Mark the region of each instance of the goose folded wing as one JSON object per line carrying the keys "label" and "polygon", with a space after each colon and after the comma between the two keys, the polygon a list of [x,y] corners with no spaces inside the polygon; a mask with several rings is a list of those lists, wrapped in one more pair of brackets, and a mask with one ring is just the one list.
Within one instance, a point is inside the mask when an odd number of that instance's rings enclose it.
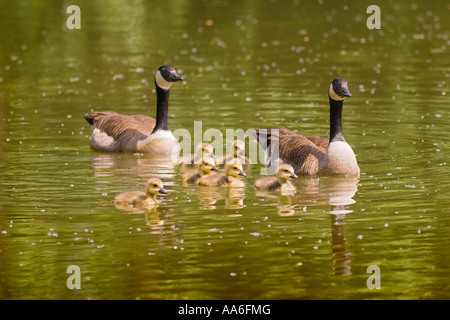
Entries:
{"label": "goose folded wing", "polygon": [[293,166],[296,174],[305,175],[312,175],[317,173],[320,161],[323,157],[326,151],[323,147],[318,146],[306,137],[300,134],[295,133],[285,128],[279,128],[279,156],[284,162]]}

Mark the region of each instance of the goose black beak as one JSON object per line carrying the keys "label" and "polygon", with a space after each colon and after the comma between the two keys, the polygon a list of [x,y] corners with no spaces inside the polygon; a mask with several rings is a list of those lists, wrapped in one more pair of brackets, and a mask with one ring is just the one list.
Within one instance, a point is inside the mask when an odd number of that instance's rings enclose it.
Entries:
{"label": "goose black beak", "polygon": [[175,72],[172,72],[171,75],[171,81],[175,82],[178,81],[184,81],[184,78],[179,75]]}
{"label": "goose black beak", "polygon": [[349,91],[347,87],[342,87],[342,96],[345,97],[350,97],[352,96]]}
{"label": "goose black beak", "polygon": [[162,188],[157,191],[161,194],[167,194],[167,190],[166,190],[163,188]]}

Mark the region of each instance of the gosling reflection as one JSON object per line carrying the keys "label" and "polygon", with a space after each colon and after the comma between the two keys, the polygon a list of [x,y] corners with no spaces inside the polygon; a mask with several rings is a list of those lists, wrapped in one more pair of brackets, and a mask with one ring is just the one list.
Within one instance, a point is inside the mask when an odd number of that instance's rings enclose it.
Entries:
{"label": "gosling reflection", "polygon": [[230,209],[240,209],[245,207],[244,201],[245,197],[245,188],[230,188],[212,187],[210,188],[199,188],[198,191],[199,208],[202,210],[214,210],[224,202],[225,208]]}
{"label": "gosling reflection", "polygon": [[293,216],[295,212],[295,208],[299,205],[293,203],[294,199],[292,195],[281,192],[255,190],[255,195],[262,201],[257,205],[262,206],[270,206],[276,208],[278,215],[284,217]]}
{"label": "gosling reflection", "polygon": [[242,188],[229,188],[227,191],[227,196],[225,200],[225,207],[228,209],[234,209],[234,210],[243,208],[245,207],[244,203],[245,195],[245,190]]}

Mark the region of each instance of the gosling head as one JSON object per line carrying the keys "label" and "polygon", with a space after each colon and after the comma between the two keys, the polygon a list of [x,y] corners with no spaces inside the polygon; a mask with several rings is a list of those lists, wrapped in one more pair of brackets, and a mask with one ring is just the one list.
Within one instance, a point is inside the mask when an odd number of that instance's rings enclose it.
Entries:
{"label": "gosling head", "polygon": [[163,183],[160,179],[156,178],[152,178],[148,180],[146,187],[146,192],[147,196],[154,197],[159,194],[167,194],[167,192],[164,188]]}
{"label": "gosling head", "polygon": [[238,178],[240,176],[246,177],[247,176],[243,169],[242,165],[239,160],[235,159],[234,158],[231,162],[226,164],[225,171],[226,175],[229,176]]}
{"label": "gosling head", "polygon": [[247,155],[245,149],[245,144],[243,141],[239,140],[234,140],[231,146],[232,150],[232,154],[234,154],[234,158],[239,157],[245,156]]}
{"label": "gosling head", "polygon": [[298,176],[296,175],[292,166],[287,164],[280,165],[277,171],[277,178],[283,182],[288,181],[292,178],[298,178]]}
{"label": "gosling head", "polygon": [[200,166],[200,173],[201,175],[205,175],[210,173],[213,171],[218,171],[218,169],[213,158],[209,157],[205,157],[203,158],[202,159],[202,163]]}
{"label": "gosling head", "polygon": [[208,143],[202,143],[197,146],[197,155],[201,155],[202,158],[207,157],[215,158],[212,145]]}
{"label": "gosling head", "polygon": [[329,91],[328,93],[330,98],[337,101],[342,101],[347,97],[351,97],[351,95],[348,89],[348,85],[346,80],[343,78],[337,78],[332,81],[332,82],[330,86]]}
{"label": "gosling head", "polygon": [[165,90],[169,90],[170,88],[175,82],[184,80],[184,78],[178,75],[174,67],[170,65],[164,65],[159,68],[155,76],[155,82],[158,87]]}

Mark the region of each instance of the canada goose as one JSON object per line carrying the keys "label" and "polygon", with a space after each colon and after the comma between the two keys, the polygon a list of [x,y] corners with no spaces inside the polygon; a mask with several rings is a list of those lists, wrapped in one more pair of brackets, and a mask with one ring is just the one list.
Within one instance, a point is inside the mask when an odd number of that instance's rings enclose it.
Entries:
{"label": "canada goose", "polygon": [[225,173],[212,174],[199,178],[196,183],[200,185],[220,187],[220,186],[229,187],[245,187],[245,182],[240,179],[241,176],[246,177],[246,175],[243,169],[242,165],[239,160],[235,159],[225,165]]}
{"label": "canada goose", "polygon": [[249,160],[246,153],[245,148],[245,144],[243,141],[239,140],[234,140],[230,146],[229,153],[223,156],[221,163],[219,164],[222,168],[226,163],[230,163],[233,159],[239,159],[242,165],[247,165],[249,164]]}
{"label": "canada goose", "polygon": [[134,191],[121,193],[116,196],[114,202],[116,205],[134,207],[150,207],[154,206],[159,203],[159,200],[156,198],[158,194],[167,194],[167,192],[164,188],[161,180],[157,178],[152,178],[147,181],[146,187],[146,192],[138,191]]}
{"label": "canada goose", "polygon": [[192,183],[194,183],[200,178],[210,174],[213,171],[218,171],[218,169],[215,164],[214,159],[210,157],[206,157],[202,159],[202,162],[198,169],[199,170],[194,169],[185,173],[182,178],[183,182]]}
{"label": "canada goose", "polygon": [[291,192],[296,190],[296,188],[289,179],[294,178],[299,178],[294,172],[293,166],[287,164],[283,164],[278,168],[276,176],[266,177],[256,180],[254,185],[255,189],[260,190],[280,191],[285,192]]}
{"label": "canada goose", "polygon": [[96,112],[91,115],[86,115],[85,118],[93,128],[90,144],[92,149],[100,152],[129,153],[140,152],[161,154],[178,153],[180,149],[179,143],[170,130],[168,124],[169,89],[175,82],[185,80],[178,75],[173,66],[165,65],[159,68],[155,76],[155,83],[157,99],[157,105],[156,120],[151,117],[143,115],[122,115],[112,111]]}
{"label": "canada goose", "polygon": [[337,78],[332,81],[328,91],[330,106],[330,139],[319,137],[307,137],[293,132],[285,128],[281,128],[275,131],[268,129],[267,134],[262,130],[255,130],[255,134],[256,138],[268,151],[271,143],[278,140],[279,146],[279,157],[280,163],[286,163],[292,165],[297,175],[359,175],[360,169],[357,163],[355,155],[352,149],[345,140],[342,131],[341,117],[342,117],[343,102],[346,97],[351,97],[346,80],[342,78]]}
{"label": "canada goose", "polygon": [[205,143],[201,143],[197,146],[195,154],[193,154],[189,157],[183,157],[180,161],[180,165],[183,166],[191,166],[201,164],[201,160],[205,157],[215,158],[212,145],[208,143],[204,142]]}

